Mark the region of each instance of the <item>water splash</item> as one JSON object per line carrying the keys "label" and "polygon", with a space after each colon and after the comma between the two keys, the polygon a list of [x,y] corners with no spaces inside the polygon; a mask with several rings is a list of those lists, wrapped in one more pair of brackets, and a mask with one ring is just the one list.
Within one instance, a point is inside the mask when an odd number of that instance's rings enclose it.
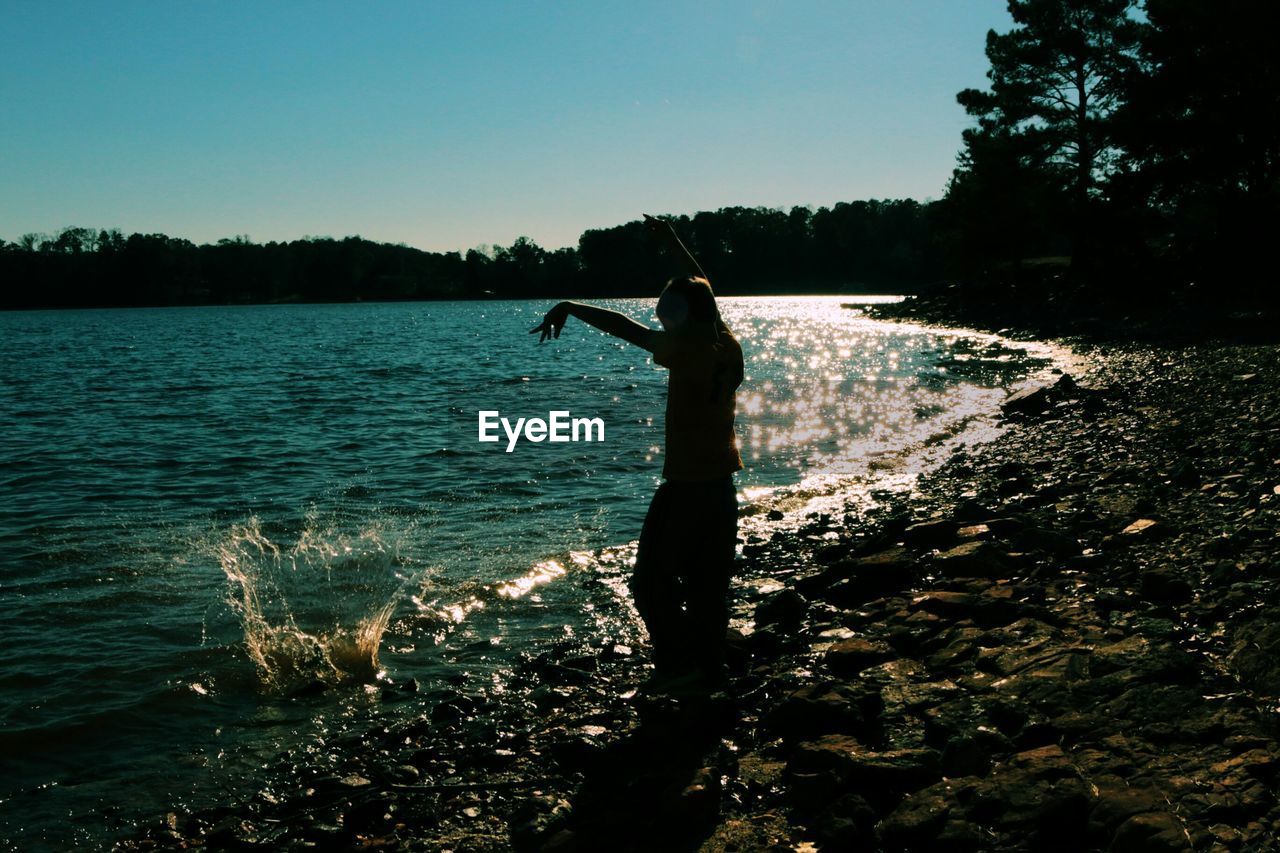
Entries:
{"label": "water splash", "polygon": [[405,590],[422,574],[402,571],[406,564],[373,526],[353,535],[319,527],[312,518],[291,543],[272,542],[256,517],[234,527],[217,548],[217,556],[228,581],[227,601],[242,623],[246,650],[264,688],[283,692],[315,682],[370,682],[380,675],[378,648]]}

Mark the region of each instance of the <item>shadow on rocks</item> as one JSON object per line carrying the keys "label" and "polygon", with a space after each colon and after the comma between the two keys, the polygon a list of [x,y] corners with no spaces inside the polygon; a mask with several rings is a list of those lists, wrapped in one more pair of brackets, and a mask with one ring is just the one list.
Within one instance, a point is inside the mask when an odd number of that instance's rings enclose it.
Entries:
{"label": "shadow on rocks", "polygon": [[721,778],[733,774],[733,754],[721,746],[721,736],[734,728],[737,713],[733,701],[725,692],[705,696],[684,698],[640,697],[636,699],[641,725],[594,756],[583,769],[583,779],[572,799],[572,811],[565,819],[541,834],[513,834],[512,842],[521,850],[566,851],[695,850],[712,832],[720,820]]}

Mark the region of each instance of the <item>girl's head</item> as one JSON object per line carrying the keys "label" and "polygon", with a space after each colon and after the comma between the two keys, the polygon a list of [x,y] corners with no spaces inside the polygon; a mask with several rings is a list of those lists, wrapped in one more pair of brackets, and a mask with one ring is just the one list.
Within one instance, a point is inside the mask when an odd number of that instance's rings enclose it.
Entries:
{"label": "girl's head", "polygon": [[657,302],[656,313],[665,330],[671,331],[687,326],[708,325],[714,330],[718,324],[719,316],[714,296],[708,281],[702,277],[690,276],[672,278],[665,287]]}

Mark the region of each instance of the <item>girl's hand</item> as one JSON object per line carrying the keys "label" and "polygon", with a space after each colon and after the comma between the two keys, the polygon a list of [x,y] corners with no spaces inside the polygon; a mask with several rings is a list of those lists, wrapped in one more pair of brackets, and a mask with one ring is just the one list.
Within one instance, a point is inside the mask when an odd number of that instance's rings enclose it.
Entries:
{"label": "girl's hand", "polygon": [[562,302],[553,307],[545,316],[543,322],[531,329],[530,333],[541,333],[539,344],[552,337],[558,338],[563,327],[568,317],[568,304]]}

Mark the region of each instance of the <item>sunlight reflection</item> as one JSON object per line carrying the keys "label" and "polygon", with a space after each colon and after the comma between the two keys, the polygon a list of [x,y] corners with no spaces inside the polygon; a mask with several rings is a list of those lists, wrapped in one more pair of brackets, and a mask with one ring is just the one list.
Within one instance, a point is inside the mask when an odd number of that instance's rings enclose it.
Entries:
{"label": "sunlight reflection", "polygon": [[[925,441],[945,427],[975,412],[990,410],[1003,392],[999,367],[1015,359],[1006,344],[993,336],[969,335],[871,320],[859,313],[841,308],[838,300],[779,298],[776,312],[768,310],[768,300],[752,300],[750,310],[734,316],[733,305],[726,306],[726,318],[743,344],[758,375],[752,387],[745,387],[738,401],[739,433],[744,458],[795,456],[793,467],[811,470],[817,458],[839,465],[841,459],[853,461],[890,443],[899,447]],[[992,373],[988,381],[978,386],[951,380],[948,369],[962,363]]]}
{"label": "sunlight reflection", "polygon": [[567,570],[556,560],[546,560],[536,564],[530,572],[523,576],[498,586],[496,591],[499,596],[513,599],[522,597],[534,588],[550,581],[565,574]]}

